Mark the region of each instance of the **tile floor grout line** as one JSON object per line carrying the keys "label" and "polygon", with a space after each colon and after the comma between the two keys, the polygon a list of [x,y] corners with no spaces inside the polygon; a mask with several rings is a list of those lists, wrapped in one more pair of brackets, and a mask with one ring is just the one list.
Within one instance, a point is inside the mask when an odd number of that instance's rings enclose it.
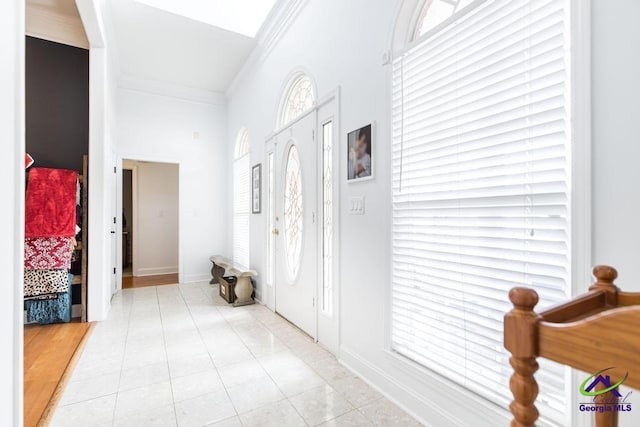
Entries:
{"label": "tile floor grout line", "polygon": [[[264,367],[257,356],[253,353],[236,329],[234,325],[230,324],[224,315],[221,315],[224,320],[230,327],[246,347],[253,357],[254,361],[258,363],[265,372],[268,378],[271,380],[283,397],[284,398],[275,402],[267,403],[263,406],[246,411],[241,414],[239,412],[237,416],[241,423],[243,425],[240,415],[249,413],[255,410],[257,410],[286,400],[289,404],[300,417],[300,419],[304,422],[306,426],[310,426],[294,405],[290,402],[289,398],[280,387],[275,380],[271,375]],[[255,320],[261,324],[264,324],[261,320],[256,318],[253,313],[250,313],[250,316]],[[273,334],[267,327],[266,329],[272,334]],[[227,389],[226,384],[225,386],[223,381],[223,386]],[[289,346],[284,345],[289,349]]]}
{"label": "tile floor grout line", "polygon": [[[259,305],[243,308],[230,308],[217,297],[214,286],[198,282],[193,286],[169,285],[138,292],[134,289],[121,291],[113,305],[115,309],[103,324],[103,333],[98,336],[108,343],[123,340],[123,353],[114,360],[119,364],[114,407],[101,409],[107,418],[111,413],[111,427],[119,423],[116,417],[121,386],[130,379],[136,381],[142,377],[147,384],[146,375],[136,375],[136,366],[161,356],[161,352],[147,356],[145,340],[138,349],[137,336],[144,340],[148,332],[153,334],[149,342],[154,348],[160,344],[164,350],[165,367],[168,371],[172,403],[165,408],[173,408],[173,426],[179,423],[169,359],[169,344],[176,340],[175,357],[185,357],[187,362],[191,356],[181,356],[186,349],[189,354],[205,343],[207,359],[212,364],[225,391],[224,396],[235,414],[210,422],[214,424],[233,420],[243,427],[255,419],[259,424],[267,412],[279,417],[296,414],[304,426],[317,425],[313,418],[331,417],[317,422],[321,424],[331,422],[347,414],[369,423],[378,422],[388,416],[404,418],[403,411],[383,396],[371,399],[370,386],[351,379],[359,376],[351,372],[346,376],[334,366],[335,356],[326,352],[326,363],[316,363],[325,359],[325,352],[316,351],[316,347],[323,348],[317,343],[299,338],[290,322],[280,323],[268,307]],[[223,381],[219,369],[239,363],[255,364],[265,373],[264,392],[256,390],[256,397],[277,389],[281,396],[276,401],[255,405],[259,400],[252,399],[253,405],[244,405],[245,399],[237,402],[248,409],[240,413],[231,398],[230,390],[238,385],[234,381],[242,380],[242,384],[250,384],[254,375],[247,381],[245,371],[228,371],[230,381]],[[300,376],[294,373],[292,379],[303,380],[300,384],[291,384],[287,375],[278,384],[274,378],[280,378],[280,369],[288,370],[292,361],[300,361]],[[187,417],[200,416],[204,423],[223,413],[189,407],[184,409]],[[218,366],[214,361],[215,351],[226,343],[226,336],[237,341],[237,346],[220,355],[223,366]],[[310,392],[321,395],[328,385],[333,394],[315,404],[300,396]],[[344,412],[334,415],[332,399],[344,399],[349,408]],[[321,381],[311,389],[301,390],[311,384],[304,374],[307,369]],[[130,349],[134,368],[123,372]],[[144,405],[140,410],[147,409],[149,420],[159,415]],[[351,391],[361,402],[357,405],[347,399]],[[253,412],[257,415],[244,422],[242,416]],[[332,384],[334,378],[342,381],[336,389]],[[154,393],[153,384],[138,387],[148,387]],[[283,390],[290,390],[295,393],[288,396]],[[248,356],[247,361],[239,360],[240,356]],[[192,346],[187,338],[194,338],[197,333]],[[161,332],[161,344],[156,333]],[[98,348],[98,356],[105,353]],[[293,403],[303,404],[299,409]],[[286,408],[284,412],[274,408]],[[208,388],[205,381],[201,386]],[[126,422],[126,416],[119,419]],[[290,337],[289,341],[280,337]],[[314,376],[309,381],[316,382]],[[362,409],[367,407],[367,415]],[[310,417],[308,421],[302,413]]]}
{"label": "tile floor grout line", "polygon": [[[209,348],[205,344],[205,348],[207,348],[207,352],[217,374],[228,398],[231,403],[235,413],[235,416],[239,418],[239,413],[232,400],[228,390],[221,377],[219,372],[218,367],[211,356]],[[191,308],[182,291],[178,285],[181,297],[184,302],[186,307],[193,322],[200,338],[203,343],[205,342],[203,338],[202,333],[198,324],[195,320]],[[215,304],[212,305],[220,315],[223,320],[228,323]],[[201,293],[212,303],[215,302],[210,298],[200,288]]]}
{"label": "tile floor grout line", "polygon": [[[294,404],[290,401],[290,397],[294,397],[305,392],[303,392],[288,397],[268,371],[264,368],[263,364],[259,360],[259,358],[255,356],[251,350],[249,349],[257,363],[259,364],[284,397],[284,399],[269,404],[265,404],[263,407],[277,403],[282,401],[286,401],[294,410],[299,416],[306,426],[310,425]],[[298,357],[292,349],[287,344],[283,342],[284,346],[289,350],[297,357]],[[258,319],[251,313],[250,315],[260,323],[263,324],[263,322]],[[301,361],[311,369],[311,368],[304,360],[300,359]],[[265,328],[270,332],[273,336],[273,332],[270,331],[269,328]],[[236,330],[232,327],[237,335],[239,335]],[[256,410],[261,408],[253,408]],[[246,412],[251,412],[254,410]],[[242,340],[242,337],[239,338]]]}
{"label": "tile floor grout line", "polygon": [[171,372],[169,364],[169,359],[167,350],[166,345],[167,344],[164,326],[162,310],[160,303],[160,298],[158,294],[158,286],[154,286],[158,308],[160,320],[160,324],[162,332],[163,347],[166,358],[166,365],[169,376],[169,386],[171,391],[172,403],[174,415],[175,426],[179,425],[178,424],[178,417],[176,405],[175,398],[173,390],[173,384],[171,376]]}
{"label": "tile floor grout line", "polygon": [[[239,422],[241,426],[245,426],[234,404],[228,391],[227,387],[222,379],[223,378],[220,378],[228,398],[234,408],[234,410],[236,413],[235,417]],[[224,321],[228,324],[228,322],[224,316],[222,314],[218,306],[214,304],[214,300],[201,289],[202,292],[209,298],[213,305],[216,311]],[[213,364],[217,371],[218,371],[218,375],[220,376],[220,374],[217,366],[213,360],[214,359],[211,359]],[[209,283],[210,288],[211,292],[212,290],[215,296],[215,291],[213,291],[213,285],[212,287]],[[200,335],[201,333],[200,329],[198,325],[196,325],[196,326],[199,332]],[[207,354],[208,352],[210,359],[211,355],[208,348],[207,349]],[[233,417],[229,417],[225,419],[229,419]]]}
{"label": "tile floor grout line", "polygon": [[133,294],[131,300],[126,325],[126,330],[124,338],[124,350],[121,358],[119,375],[118,384],[116,390],[116,397],[114,406],[113,410],[111,426],[114,427],[116,422],[116,412],[120,390],[119,390],[122,379],[124,368],[124,361],[126,353],[128,338],[129,340],[129,331],[131,319],[133,311]]}

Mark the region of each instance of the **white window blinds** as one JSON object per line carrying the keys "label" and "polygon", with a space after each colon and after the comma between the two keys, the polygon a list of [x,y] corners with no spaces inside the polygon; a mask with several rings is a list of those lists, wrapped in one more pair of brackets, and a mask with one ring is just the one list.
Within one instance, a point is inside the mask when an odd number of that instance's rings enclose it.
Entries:
{"label": "white window blinds", "polygon": [[250,174],[249,155],[247,154],[234,161],[233,174],[233,191],[233,258],[234,262],[250,267],[250,242],[249,238],[250,202]]}
{"label": "white window blinds", "polygon": [[[394,59],[392,83],[392,163],[393,167],[392,282],[392,349],[504,407],[512,400],[508,384],[512,372],[503,343],[503,315],[511,309],[507,292],[514,286],[534,287],[542,298],[538,308],[567,299],[570,285],[570,213],[569,29],[567,1],[560,0],[478,0],[420,38],[414,47]],[[542,368],[537,374],[541,390],[537,402],[543,421],[565,425],[567,393],[564,368],[540,361]]]}

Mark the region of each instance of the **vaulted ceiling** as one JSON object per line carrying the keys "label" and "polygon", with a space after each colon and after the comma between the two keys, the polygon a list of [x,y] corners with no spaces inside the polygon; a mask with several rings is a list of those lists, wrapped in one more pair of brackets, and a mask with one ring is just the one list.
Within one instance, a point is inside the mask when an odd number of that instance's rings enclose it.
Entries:
{"label": "vaulted ceiling", "polygon": [[[106,22],[107,39],[115,54],[121,82],[159,87],[166,86],[218,93],[225,93],[257,44],[263,27],[273,16],[273,10],[284,4],[294,4],[292,0],[104,0],[109,10]],[[26,0],[26,31],[28,35],[78,47],[89,48],[89,43],[76,4],[76,0]]]}
{"label": "vaulted ceiling", "polygon": [[224,93],[234,79],[256,44],[254,38],[230,31],[132,0],[110,0],[110,7],[120,72],[124,77]]}

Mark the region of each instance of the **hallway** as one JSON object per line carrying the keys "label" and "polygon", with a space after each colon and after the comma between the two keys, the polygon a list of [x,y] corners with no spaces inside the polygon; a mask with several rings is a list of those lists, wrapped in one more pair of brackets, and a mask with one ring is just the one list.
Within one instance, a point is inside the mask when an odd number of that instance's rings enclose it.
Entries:
{"label": "hallway", "polygon": [[233,426],[384,425],[419,426],[417,422],[337,362],[335,358],[287,322],[259,304],[234,308],[218,297],[217,286],[199,283],[126,289],[115,295],[108,319],[96,325],[55,414],[52,426],[201,426],[208,425]]}

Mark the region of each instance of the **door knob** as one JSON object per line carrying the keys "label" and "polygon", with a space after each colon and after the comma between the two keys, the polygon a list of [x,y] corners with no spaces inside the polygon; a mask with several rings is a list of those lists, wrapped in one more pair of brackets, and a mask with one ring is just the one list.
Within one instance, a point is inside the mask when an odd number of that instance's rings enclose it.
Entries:
{"label": "door knob", "polygon": [[272,230],[272,234],[277,235],[279,235],[279,231],[277,228]]}

